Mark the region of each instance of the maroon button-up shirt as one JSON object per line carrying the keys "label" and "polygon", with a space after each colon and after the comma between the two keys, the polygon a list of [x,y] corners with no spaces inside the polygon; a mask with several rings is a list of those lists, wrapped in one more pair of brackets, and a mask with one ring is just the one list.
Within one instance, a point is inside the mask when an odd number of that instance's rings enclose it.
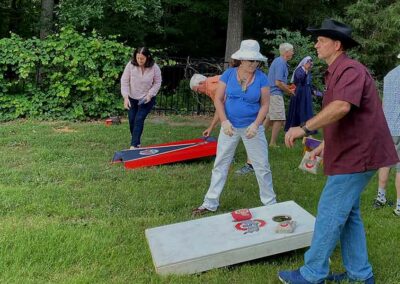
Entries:
{"label": "maroon button-up shirt", "polygon": [[347,174],[367,171],[395,164],[398,160],[392,139],[383,112],[381,102],[378,95],[374,81],[365,66],[358,62],[342,54],[331,64],[326,72],[325,77],[326,90],[323,100],[323,107],[336,100],[345,101],[351,104],[351,111],[339,120],[324,127],[324,139],[325,143],[324,152],[324,171],[326,175]]}

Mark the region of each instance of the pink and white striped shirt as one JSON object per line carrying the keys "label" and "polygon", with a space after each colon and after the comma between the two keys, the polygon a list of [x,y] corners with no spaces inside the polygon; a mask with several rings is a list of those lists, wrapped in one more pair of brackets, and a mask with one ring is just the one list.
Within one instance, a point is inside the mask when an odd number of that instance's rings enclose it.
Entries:
{"label": "pink and white striped shirt", "polygon": [[152,97],[156,96],[161,86],[161,71],[159,67],[156,63],[151,67],[145,68],[143,74],[140,66],[134,66],[130,61],[126,66],[124,70],[123,74],[121,78],[121,93],[123,97],[130,97],[139,100],[149,95]]}

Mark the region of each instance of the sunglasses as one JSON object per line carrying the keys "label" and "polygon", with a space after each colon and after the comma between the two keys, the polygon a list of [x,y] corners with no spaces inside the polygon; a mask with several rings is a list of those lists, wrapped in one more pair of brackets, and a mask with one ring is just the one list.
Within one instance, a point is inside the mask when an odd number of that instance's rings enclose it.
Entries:
{"label": "sunglasses", "polygon": [[260,62],[261,61],[253,60],[245,60],[251,63],[255,63],[259,64]]}

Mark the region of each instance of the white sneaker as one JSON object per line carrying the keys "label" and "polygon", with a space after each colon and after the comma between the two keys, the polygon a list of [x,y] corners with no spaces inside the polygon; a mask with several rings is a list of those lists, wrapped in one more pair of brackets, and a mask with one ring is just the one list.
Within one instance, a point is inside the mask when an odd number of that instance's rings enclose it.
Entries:
{"label": "white sneaker", "polygon": [[136,147],[134,146],[130,146],[129,150],[133,150],[137,149],[141,147],[141,145],[137,145]]}

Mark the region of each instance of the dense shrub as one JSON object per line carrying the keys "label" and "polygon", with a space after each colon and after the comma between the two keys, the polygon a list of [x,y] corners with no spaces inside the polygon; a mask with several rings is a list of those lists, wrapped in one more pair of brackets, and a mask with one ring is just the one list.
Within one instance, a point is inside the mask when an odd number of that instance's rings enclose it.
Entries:
{"label": "dense shrub", "polygon": [[90,35],[80,34],[69,28],[62,28],[60,33],[50,36],[44,40],[34,38],[25,40],[14,34],[9,38],[0,39],[0,120],[8,120],[23,117],[32,117],[44,119],[69,119],[80,120],[105,117],[122,112],[122,105],[119,90],[119,80],[121,73],[131,54],[131,48],[117,42],[113,37],[103,38],[94,31]]}

